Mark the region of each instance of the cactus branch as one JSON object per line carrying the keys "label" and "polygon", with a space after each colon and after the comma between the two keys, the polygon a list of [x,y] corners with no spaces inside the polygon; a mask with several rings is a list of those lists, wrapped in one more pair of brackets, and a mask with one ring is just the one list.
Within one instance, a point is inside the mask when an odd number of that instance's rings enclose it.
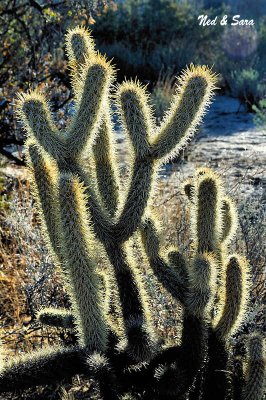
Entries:
{"label": "cactus branch", "polygon": [[231,256],[228,262],[225,273],[226,273],[225,296],[221,298],[221,302],[223,302],[223,306],[222,313],[218,322],[214,322],[215,326],[215,330],[222,339],[229,337],[237,330],[243,321],[243,317],[245,313],[247,304],[248,296],[249,275],[248,272],[249,267],[246,261],[237,256]]}
{"label": "cactus branch", "polygon": [[47,308],[46,308],[39,310],[39,311],[36,316],[37,319],[41,324],[50,326],[70,329],[74,329],[75,327],[75,318],[72,312],[65,309]]}
{"label": "cactus branch", "polygon": [[118,172],[115,166],[114,160],[115,156],[112,151],[113,147],[113,133],[111,128],[112,124],[110,118],[107,114],[103,119],[93,146],[93,152],[95,161],[96,175],[99,190],[102,201],[105,207],[110,214],[111,218],[115,216],[119,202],[119,181]]}
{"label": "cactus branch", "polygon": [[51,157],[57,160],[62,160],[67,156],[67,152],[64,135],[57,131],[52,119],[48,104],[44,95],[36,91],[31,91],[30,93],[21,95],[18,96],[17,108],[16,108],[18,117],[27,133],[28,137],[36,140]]}
{"label": "cactus branch", "polygon": [[160,246],[158,234],[156,231],[156,228],[151,218],[147,218],[142,222],[141,233],[142,239],[145,251],[149,260],[150,265],[154,273],[158,280],[166,289],[173,297],[173,298],[182,303],[184,302],[186,290],[187,290],[187,283],[182,273],[183,271],[176,270],[169,265],[167,263],[159,254],[160,250]]}
{"label": "cactus branch", "polygon": [[173,157],[178,155],[180,151],[193,135],[197,126],[201,121],[211,100],[217,77],[206,67],[195,67],[191,64],[183,73],[179,78],[179,83],[177,87],[176,94],[157,134],[152,141],[152,153],[155,158],[160,159],[162,163]]}
{"label": "cactus branch", "polygon": [[47,154],[45,154],[35,142],[31,140],[27,140],[26,145],[28,164],[31,168],[33,183],[35,197],[37,200],[38,213],[40,217],[45,235],[47,245],[52,251],[56,258],[56,261],[63,262],[62,254],[60,250],[60,241],[59,234],[58,205],[57,182],[58,171],[56,166]]}
{"label": "cactus branch", "polygon": [[83,351],[78,348],[49,348],[49,349],[36,352],[32,354],[28,354],[9,363],[6,363],[0,372],[0,392],[8,392],[16,390],[25,389],[34,386],[49,384],[53,384],[72,377],[77,374],[86,372],[82,361],[83,355]]}
{"label": "cactus branch", "polygon": [[72,305],[75,318],[75,322],[79,336],[80,344],[90,350],[104,351],[107,343],[107,335],[100,298],[99,299],[100,287],[100,281],[95,270],[95,262],[93,258],[93,249],[95,252],[95,240],[86,217],[87,217],[86,201],[84,189],[76,177],[69,175],[61,175],[59,183],[59,194],[61,221],[61,237],[63,250],[65,258],[65,268],[67,272],[67,279],[72,301]]}

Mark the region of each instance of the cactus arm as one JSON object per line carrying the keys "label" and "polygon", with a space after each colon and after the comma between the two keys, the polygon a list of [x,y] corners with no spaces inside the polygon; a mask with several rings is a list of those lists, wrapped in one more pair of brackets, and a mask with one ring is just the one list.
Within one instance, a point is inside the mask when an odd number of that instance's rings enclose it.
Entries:
{"label": "cactus arm", "polygon": [[120,386],[108,359],[104,355],[97,353],[93,353],[86,359],[86,364],[90,372],[92,377],[96,382],[96,387],[98,385],[102,400],[116,400],[120,399],[119,392]]}
{"label": "cactus arm", "polygon": [[225,272],[226,276],[225,291],[225,296],[222,296],[220,300],[221,304],[220,309],[213,323],[215,331],[219,337],[224,340],[232,335],[239,327],[243,321],[243,317],[246,311],[248,297],[249,277],[249,268],[246,261],[237,256],[230,256]]}
{"label": "cactus arm", "polygon": [[61,160],[65,158],[66,152],[65,140],[64,135],[58,132],[52,120],[50,110],[44,95],[35,91],[33,91],[27,94],[20,95],[17,104],[17,115],[21,122],[29,137],[35,139],[51,157],[57,160]]}
{"label": "cactus arm", "polygon": [[[238,225],[238,219],[237,212],[235,204],[229,196],[223,196],[220,202],[221,209],[220,212],[220,220],[221,224],[220,241],[222,242],[224,250],[225,251],[232,240],[235,236]],[[195,202],[195,185],[191,179],[187,179],[183,185],[183,191],[191,203]],[[207,168],[205,168],[198,171],[199,174],[204,174],[210,172]]]}
{"label": "cactus arm", "polygon": [[153,350],[153,337],[154,335],[152,325],[149,316],[149,300],[148,295],[144,289],[142,280],[137,271],[137,267],[134,268],[134,262],[132,256],[130,254],[129,244],[123,245],[113,244],[106,249],[111,263],[113,265],[118,288],[121,305],[122,313],[124,321],[125,331],[128,342],[127,348],[129,353],[136,358],[140,357],[145,359],[150,357]]}
{"label": "cactus arm", "polygon": [[116,104],[120,114],[123,126],[131,142],[133,149],[133,151],[138,158],[143,158],[149,155],[150,149],[149,137],[154,129],[154,126],[151,109],[148,103],[148,95],[144,88],[138,82],[128,81],[124,81],[118,88],[116,96]]}
{"label": "cactus arm", "polygon": [[116,281],[113,269],[110,265],[106,271],[100,271],[99,273],[102,283],[102,291],[105,299],[104,304],[105,315],[106,321],[111,332],[111,341],[114,340],[117,342],[119,337],[121,339],[124,333],[124,322],[122,316],[122,312],[120,300]]}
{"label": "cactus arm", "polygon": [[61,175],[59,183],[59,194],[61,221],[61,234],[62,246],[65,257],[65,268],[67,272],[67,281],[72,301],[73,312],[75,316],[75,322],[79,339],[80,345],[92,351],[104,351],[107,344],[107,332],[103,317],[103,312],[100,297],[99,299],[100,286],[100,282],[96,272],[92,254],[95,250],[95,240],[87,220],[86,197],[85,199],[84,189],[76,177],[72,175]]}
{"label": "cactus arm", "polygon": [[189,201],[193,202],[194,196],[194,188],[195,190],[193,183],[191,179],[188,179],[183,183],[182,188],[184,193],[187,197]]}
{"label": "cactus arm", "polygon": [[44,153],[34,141],[28,139],[26,143],[26,150],[28,163],[31,169],[33,181],[33,186],[39,215],[41,219],[43,229],[48,247],[52,250],[52,254],[54,254],[56,260],[61,264],[63,260],[60,250],[60,244],[58,220],[59,216],[56,183],[58,172],[56,167],[48,155]]}
{"label": "cactus arm", "polygon": [[49,349],[33,352],[35,353],[28,354],[16,359],[11,362],[4,364],[0,372],[0,392],[12,392],[15,390],[26,389],[30,387],[49,384],[53,384],[62,380],[71,378],[77,374],[85,373],[85,369],[82,360],[84,356],[83,351],[78,348],[70,348],[66,349],[62,348],[47,348]]}
{"label": "cactus arm", "polygon": [[219,260],[221,256],[220,248],[221,224],[222,226],[221,214],[222,185],[217,175],[215,175],[212,171],[205,169],[202,171],[198,169],[198,175],[195,180],[195,192],[193,201],[191,205],[193,213],[191,221],[192,223],[192,235],[195,249],[195,253],[202,253],[206,252],[215,254]]}
{"label": "cactus arm", "polygon": [[248,364],[245,379],[246,381],[244,385],[242,396],[242,400],[263,400],[266,393],[265,391],[266,375],[265,349],[263,338],[260,334],[256,333],[249,338],[248,345]]}
{"label": "cactus arm", "polygon": [[142,217],[145,212],[150,195],[155,172],[153,163],[147,159],[141,159],[137,158],[134,163],[129,190],[128,189],[126,201],[117,223],[114,227],[114,234],[119,241],[125,241],[137,230],[141,222]]}
{"label": "cactus arm", "polygon": [[[187,70],[181,78],[182,83],[178,93],[174,99],[171,110],[165,118],[164,124],[155,138],[149,138],[150,133],[153,129],[152,115],[144,89],[132,82],[125,82],[119,90],[118,95],[118,106],[135,152],[135,159],[131,177],[131,181],[125,202],[118,222],[115,228],[116,235],[124,240],[134,233],[138,226],[147,207],[148,200],[151,194],[153,176],[158,166],[157,161],[163,162],[178,152],[187,142],[192,133],[195,129],[195,126],[199,123],[212,96],[216,79],[214,75],[205,67],[193,68]],[[190,110],[189,114],[186,110]]]}
{"label": "cactus arm", "polygon": [[107,99],[109,89],[114,77],[114,70],[104,57],[97,54],[84,64],[82,73],[78,75],[75,80],[75,89],[77,105],[76,112],[71,125],[67,131],[62,133],[57,131],[52,121],[47,103],[43,95],[34,91],[19,97],[17,110],[20,118],[29,135],[34,136],[47,152],[55,159],[62,160],[69,155],[72,157],[78,157],[90,138],[93,137],[101,121],[101,113]]}
{"label": "cactus arm", "polygon": [[201,121],[212,98],[217,78],[207,67],[195,67],[191,64],[183,73],[179,78],[179,85],[171,106],[163,121],[161,126],[157,134],[152,141],[152,153],[155,159],[159,159],[163,162],[177,155],[180,151],[187,143],[194,133],[197,126]]}
{"label": "cactus arm", "polygon": [[155,166],[153,161],[149,154],[149,135],[153,127],[152,117],[150,108],[148,104],[148,97],[144,89],[137,83],[131,81],[125,82],[118,88],[118,92],[116,96],[116,102],[123,125],[131,143],[134,156],[131,168],[131,174],[122,209],[120,213],[118,221],[114,228],[115,234],[118,240],[125,241],[135,232],[139,225],[146,208],[151,192],[155,170]]}
{"label": "cactus arm", "polygon": [[[71,158],[67,151],[67,147],[62,138],[57,138],[55,133],[51,133],[48,135],[46,131],[48,122],[44,122],[48,119],[48,109],[43,96],[38,95],[38,103],[35,99],[36,95],[34,92],[27,95],[25,95],[20,101],[18,105],[19,114],[23,116],[24,120],[29,119],[33,125],[32,129],[25,122],[25,126],[30,137],[27,143],[32,152],[36,153],[38,151],[33,149],[35,142],[35,140],[46,153],[47,163],[46,170],[48,167],[48,163],[52,166],[53,159],[57,161],[59,172],[68,172],[77,173],[86,184],[88,193],[90,196],[90,206],[94,220],[100,222],[94,226],[99,227],[97,234],[102,238],[104,230],[109,233],[110,227],[100,206],[95,192],[91,184],[88,180],[88,176],[75,158],[74,152],[71,153]],[[51,192],[51,196],[49,196],[50,190],[45,193],[43,192],[43,201],[45,201],[46,193],[48,197],[52,197],[53,191]],[[49,234],[57,237],[55,229],[49,229]],[[38,188],[39,173],[39,169],[36,178],[36,184]],[[30,165],[32,164],[31,155],[28,159]],[[53,250],[55,250],[54,241],[52,238]],[[39,124],[42,128],[40,133]],[[50,206],[49,204],[46,208],[48,210]],[[45,119],[43,116],[45,110]],[[56,216],[53,214],[52,219]],[[52,158],[51,160],[48,156]]]}
{"label": "cactus arm", "polygon": [[[96,171],[96,178],[99,191],[103,204],[112,217],[114,217],[118,205],[119,183],[118,171],[115,167],[115,157],[113,141],[114,139],[114,135],[111,117],[111,111],[109,102],[106,99],[106,103],[104,107],[102,119],[93,147],[94,161],[90,161],[95,165]],[[78,27],[68,32],[66,36],[66,45],[70,68],[72,72],[73,87],[75,91],[77,86],[78,76],[83,67],[85,60],[89,60],[96,57],[97,53],[95,50],[95,43],[89,31]],[[78,91],[75,96],[78,97]]]}
{"label": "cactus arm", "polygon": [[176,271],[185,284],[188,280],[188,261],[181,252],[174,248],[173,248],[167,253],[168,263],[172,269]]}
{"label": "cactus arm", "polygon": [[85,63],[86,59],[92,55],[92,56],[96,53],[95,48],[95,43],[93,38],[88,30],[80,27],[76,27],[76,28],[69,30],[66,35],[66,50],[69,61],[69,64],[72,69],[75,70],[77,69]]}
{"label": "cactus arm", "polygon": [[158,234],[155,227],[154,223],[151,218],[147,218],[142,222],[141,231],[141,235],[144,249],[149,261],[149,263],[155,275],[159,281],[173,297],[175,299],[183,304],[187,288],[185,279],[179,272],[178,270],[175,270],[170,266],[167,263],[159,254],[160,250],[160,246]]}
{"label": "cactus arm", "polygon": [[181,277],[168,265],[162,257],[157,257],[150,260],[150,264],[154,273],[158,280],[163,286],[172,296],[172,297],[183,305],[184,301],[186,290],[186,285],[183,281]]}
{"label": "cactus arm", "polygon": [[93,148],[94,160],[95,160],[96,176],[101,199],[105,207],[110,214],[111,217],[114,217],[117,210],[119,199],[119,185],[118,172],[115,167],[114,159],[115,155],[112,150],[113,146],[112,139],[113,141],[112,123],[108,114],[106,113],[99,129]]}
{"label": "cactus arm", "polygon": [[109,90],[113,80],[114,70],[105,58],[97,54],[96,56],[88,60],[84,66],[84,69],[75,82],[75,90],[78,103],[76,113],[71,125],[67,133],[67,144],[69,152],[73,156],[78,157],[84,149],[89,139],[93,137],[97,130],[101,121],[101,114],[105,106],[107,99]]}
{"label": "cactus arm", "polygon": [[202,390],[204,399],[209,400],[213,400],[214,398],[218,400],[225,400],[228,388],[230,375],[227,373],[228,369],[228,351],[225,345],[224,340],[223,342],[211,328],[210,330],[208,340],[208,354],[207,363],[204,376],[204,381]]}
{"label": "cactus arm", "polygon": [[223,224],[222,232],[222,236],[221,238],[223,242],[227,247],[228,245],[234,237],[237,229],[238,224],[238,220],[236,208],[235,204],[229,196],[225,196],[222,201],[222,226]]}
{"label": "cactus arm", "polygon": [[75,324],[74,322],[75,318],[72,312],[65,309],[47,308],[46,308],[39,310],[39,311],[36,316],[36,318],[41,324],[60,328],[74,329],[75,328]]}
{"label": "cactus arm", "polygon": [[211,312],[214,302],[216,291],[216,287],[217,265],[214,257],[207,253],[197,255],[192,262],[190,267],[188,270],[188,289],[185,301],[185,308],[188,313],[193,315],[200,317],[204,316],[209,322],[211,317]]}

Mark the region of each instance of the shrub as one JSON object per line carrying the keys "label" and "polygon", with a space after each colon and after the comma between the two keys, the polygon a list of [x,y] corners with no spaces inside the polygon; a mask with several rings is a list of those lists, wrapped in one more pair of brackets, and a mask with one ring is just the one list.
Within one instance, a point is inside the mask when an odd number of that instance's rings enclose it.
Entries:
{"label": "shrub", "polygon": [[215,63],[216,68],[222,75],[224,83],[227,87],[232,95],[240,100],[242,104],[245,104],[247,111],[252,111],[252,105],[258,103],[265,95],[265,54],[264,50],[265,42],[265,31],[262,17],[258,27],[248,26],[230,26],[226,28],[221,38],[223,52],[218,52],[218,56]]}
{"label": "shrub", "polygon": [[258,104],[259,100],[265,95],[266,88],[265,83],[261,81],[260,75],[258,71],[254,69],[250,68],[248,69],[239,70],[235,71],[232,71],[230,76],[229,83],[230,88],[233,96],[239,98],[242,103],[245,104],[248,110],[251,111],[254,104]]}
{"label": "shrub", "polygon": [[256,114],[254,120],[256,124],[257,125],[261,128],[265,129],[266,125],[266,99],[263,99],[259,101],[258,105],[253,105],[252,109],[254,110]]}

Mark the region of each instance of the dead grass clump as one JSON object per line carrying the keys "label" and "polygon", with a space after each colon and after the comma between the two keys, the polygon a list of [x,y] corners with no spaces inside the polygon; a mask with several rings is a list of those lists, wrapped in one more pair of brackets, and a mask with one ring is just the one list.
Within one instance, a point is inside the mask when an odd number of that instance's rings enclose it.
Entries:
{"label": "dead grass clump", "polygon": [[8,203],[8,207],[1,208],[0,218],[1,222],[0,267],[0,290],[1,294],[0,301],[0,336],[5,348],[16,352],[29,350],[48,341],[54,340],[55,332],[51,329],[41,328],[34,320],[36,312],[40,307],[49,305],[59,307],[68,306],[68,300],[62,285],[59,274],[55,269],[43,241],[39,227],[32,197],[30,193],[29,183],[27,179],[18,179],[13,182],[11,198]]}

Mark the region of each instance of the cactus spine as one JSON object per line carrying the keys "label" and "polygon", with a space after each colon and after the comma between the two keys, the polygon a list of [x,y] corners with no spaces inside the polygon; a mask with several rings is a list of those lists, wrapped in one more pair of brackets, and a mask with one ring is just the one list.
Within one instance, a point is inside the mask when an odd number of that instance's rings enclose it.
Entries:
{"label": "cactus spine", "polygon": [[[224,400],[230,383],[224,375],[228,360],[228,340],[243,321],[248,290],[248,264],[237,255],[228,254],[229,244],[235,234],[236,224],[236,212],[232,200],[225,195],[221,181],[215,173],[208,169],[200,169],[184,187],[190,204],[193,248],[191,261],[175,249],[164,255],[159,238],[157,218],[151,210],[151,196],[156,187],[156,174],[161,164],[178,154],[193,135],[211,100],[217,77],[206,67],[189,66],[180,77],[171,105],[160,126],[155,127],[150,101],[145,88],[137,81],[126,81],[116,88],[115,102],[124,129],[129,139],[131,172],[123,196],[120,189],[123,185],[119,174],[115,149],[110,92],[113,85],[115,71],[106,58],[97,53],[91,33],[81,28],[68,31],[66,42],[76,103],[76,112],[68,129],[58,132],[51,116],[45,96],[35,91],[21,96],[18,103],[18,113],[28,135],[26,147],[34,184],[34,192],[43,229],[56,263],[61,266],[72,305],[71,310],[43,309],[38,314],[39,323],[73,329],[78,339],[77,345],[71,349],[53,348],[28,355],[3,366],[0,373],[0,391],[4,392],[54,382],[80,374],[94,378],[104,399],[138,398],[149,399],[187,398],[201,392],[205,399],[219,398]],[[152,299],[145,285],[141,268],[134,258],[135,242],[145,264],[177,303],[181,303],[184,315],[181,345],[164,346],[156,335],[150,312]],[[246,387],[243,393],[251,393],[257,380],[261,376],[256,363],[250,364]],[[99,254],[103,255],[107,265],[99,265]],[[87,165],[84,160],[85,152],[89,155]]]}

